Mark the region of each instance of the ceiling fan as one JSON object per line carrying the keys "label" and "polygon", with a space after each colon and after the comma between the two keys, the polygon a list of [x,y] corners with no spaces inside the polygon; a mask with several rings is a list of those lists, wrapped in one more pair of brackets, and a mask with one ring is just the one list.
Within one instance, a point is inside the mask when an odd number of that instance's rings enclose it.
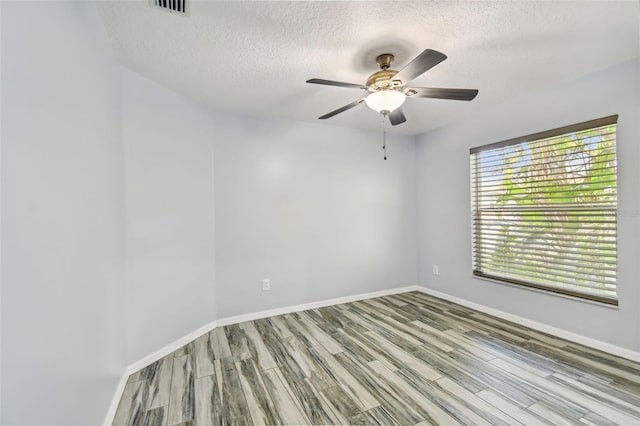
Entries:
{"label": "ceiling fan", "polygon": [[398,72],[389,68],[395,57],[388,53],[379,55],[376,60],[381,69],[370,76],[365,85],[313,78],[305,82],[309,83],[365,90],[368,94],[357,100],[320,117],[318,119],[327,119],[352,108],[364,102],[373,110],[388,117],[393,126],[403,123],[407,120],[401,108],[407,97],[416,97],[472,101],[476,96],[479,90],[469,89],[406,87],[410,82],[447,58],[443,53],[430,49],[426,49]]}

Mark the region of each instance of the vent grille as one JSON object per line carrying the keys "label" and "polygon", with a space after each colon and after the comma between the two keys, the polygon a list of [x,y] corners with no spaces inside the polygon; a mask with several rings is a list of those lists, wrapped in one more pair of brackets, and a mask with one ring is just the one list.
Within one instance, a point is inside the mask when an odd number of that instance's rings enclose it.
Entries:
{"label": "vent grille", "polygon": [[153,4],[158,8],[172,12],[180,13],[185,14],[185,6],[186,0],[153,0]]}

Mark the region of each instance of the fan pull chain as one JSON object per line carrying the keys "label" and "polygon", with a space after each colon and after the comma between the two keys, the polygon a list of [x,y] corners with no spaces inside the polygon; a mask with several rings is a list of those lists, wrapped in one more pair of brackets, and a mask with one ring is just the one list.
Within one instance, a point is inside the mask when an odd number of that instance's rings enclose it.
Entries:
{"label": "fan pull chain", "polygon": [[382,147],[384,151],[384,158],[385,162],[387,160],[386,141],[386,134],[385,119],[387,114],[383,113],[382,116],[382,120],[383,140],[383,145]]}

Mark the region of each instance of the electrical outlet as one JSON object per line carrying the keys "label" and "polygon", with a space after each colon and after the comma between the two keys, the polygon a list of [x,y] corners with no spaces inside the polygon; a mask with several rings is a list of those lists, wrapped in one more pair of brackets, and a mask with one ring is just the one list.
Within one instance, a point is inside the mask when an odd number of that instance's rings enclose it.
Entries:
{"label": "electrical outlet", "polygon": [[433,267],[433,275],[439,275],[439,266],[434,264]]}
{"label": "electrical outlet", "polygon": [[270,291],[271,289],[271,284],[270,279],[263,279],[262,283],[262,287],[263,291]]}

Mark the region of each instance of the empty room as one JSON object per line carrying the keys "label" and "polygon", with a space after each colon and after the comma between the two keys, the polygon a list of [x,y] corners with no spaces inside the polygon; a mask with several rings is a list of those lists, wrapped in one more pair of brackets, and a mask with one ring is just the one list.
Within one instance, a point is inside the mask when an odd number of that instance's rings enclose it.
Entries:
{"label": "empty room", "polygon": [[393,1],[1,0],[0,5],[0,422],[3,426],[416,425],[640,425],[640,3],[636,0],[553,1],[545,0]]}

